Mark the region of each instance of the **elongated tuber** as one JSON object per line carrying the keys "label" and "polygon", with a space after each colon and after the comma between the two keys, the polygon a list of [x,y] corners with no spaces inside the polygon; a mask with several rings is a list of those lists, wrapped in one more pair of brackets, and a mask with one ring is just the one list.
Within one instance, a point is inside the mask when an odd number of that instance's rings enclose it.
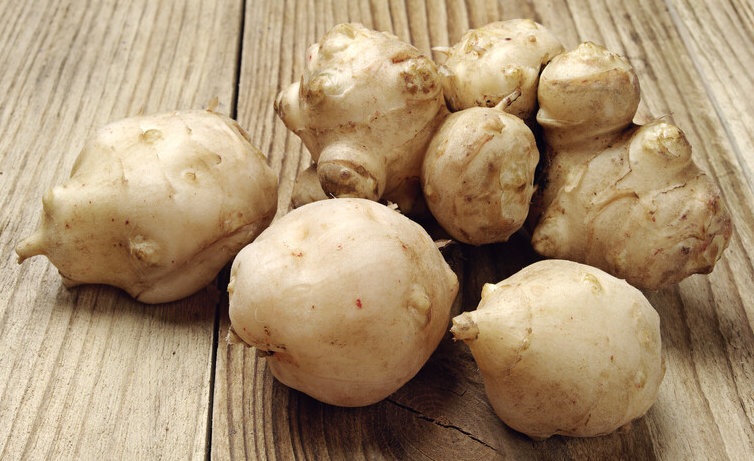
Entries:
{"label": "elongated tuber", "polygon": [[239,338],[265,356],[273,375],[284,384],[324,402],[341,406],[361,406],[374,403],[390,395],[415,375],[438,345],[448,325],[451,305],[458,290],[458,280],[429,236],[419,225],[386,206],[364,199],[344,198],[319,201],[297,208],[274,223],[234,259],[228,288],[232,329]]}
{"label": "elongated tuber", "polygon": [[462,340],[469,346],[482,375],[487,395],[496,413],[507,425],[536,439],[543,439],[555,434],[584,437],[607,434],[643,415],[656,400],[664,372],[662,357],[659,316],[640,291],[598,269],[570,261],[546,260],[531,265],[496,285],[485,285],[478,309],[454,317],[451,331],[456,339]]}
{"label": "elongated tuber", "polygon": [[387,33],[372,31],[358,24],[339,24],[308,49],[306,68],[301,80],[284,89],[276,99],[275,110],[286,126],[300,137],[314,159],[322,188],[327,196],[344,197],[359,197],[374,200],[384,199],[397,203],[403,212],[410,212],[416,200],[421,198],[418,178],[423,156],[432,134],[447,112],[435,64],[412,46]]}
{"label": "elongated tuber", "polygon": [[584,43],[574,50],[556,57],[543,71],[539,86],[539,109],[537,120],[544,130],[546,171],[540,192],[536,195],[534,219],[538,220],[532,236],[533,248],[543,256],[572,260],[596,266],[642,289],[659,289],[678,282],[691,274],[710,272],[726,247],[732,232],[731,221],[715,183],[693,163],[690,144],[681,129],[661,119],[641,127],[632,123],[639,101],[639,85],[632,68],[625,59],[594,44]]}
{"label": "elongated tuber", "polygon": [[47,192],[43,198],[44,211],[39,229],[16,247],[20,262],[34,255],[45,255],[58,269],[67,286],[89,283],[106,284],[122,288],[138,300],[148,303],[168,302],[187,296],[207,285],[230,259],[270,223],[277,208],[277,179],[262,153],[250,144],[248,136],[236,122],[224,116],[207,111],[182,111],[126,119],[104,126],[87,142],[75,163],[69,180]]}

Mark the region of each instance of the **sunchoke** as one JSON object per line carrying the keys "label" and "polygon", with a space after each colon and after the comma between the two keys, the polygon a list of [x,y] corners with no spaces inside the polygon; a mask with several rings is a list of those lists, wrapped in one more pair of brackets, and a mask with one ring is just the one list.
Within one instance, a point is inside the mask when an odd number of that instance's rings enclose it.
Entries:
{"label": "sunchoke", "polygon": [[726,247],[732,232],[731,221],[716,184],[693,163],[690,146],[681,129],[661,119],[641,127],[632,123],[639,101],[639,85],[631,65],[623,58],[591,43],[584,43],[574,50],[554,58],[543,71],[539,86],[539,109],[537,120],[544,130],[546,170],[539,193],[535,195],[534,220],[538,219],[532,238],[533,249],[547,257],[573,260],[598,267],[642,289],[659,289],[678,282],[691,274],[710,272]]}
{"label": "sunchoke", "polygon": [[66,286],[89,283],[106,284],[122,288],[139,301],[153,303],[173,301],[189,295],[210,283],[225,264],[271,222],[277,207],[277,178],[261,152],[251,145],[247,134],[234,120],[213,112],[196,110],[128,118],[102,127],[85,145],[75,163],[69,180],[46,193],[43,198],[44,211],[39,229],[16,247],[20,262],[34,255],[46,255],[58,269]]}
{"label": "sunchoke", "polygon": [[464,341],[469,347],[482,375],[487,395],[496,413],[507,425],[536,439],[543,439],[555,434],[584,437],[607,434],[645,414],[657,398],[664,371],[661,349],[660,322],[658,314],[640,291],[598,269],[570,261],[546,260],[530,265],[497,285],[485,284],[478,309],[454,317],[451,331],[456,339]]}
{"label": "sunchoke", "polygon": [[292,211],[274,223],[234,259],[229,287],[231,328],[240,339],[264,355],[273,374],[280,382],[324,402],[341,406],[361,406],[374,403],[390,395],[415,375],[438,345],[448,326],[451,306],[458,290],[457,279],[430,237],[419,225],[386,206],[365,199],[337,198],[307,204]]}
{"label": "sunchoke", "polygon": [[319,179],[326,196],[357,197],[375,200],[383,199],[397,203],[402,211],[411,212],[416,201],[421,199],[418,179],[424,152],[435,129],[447,113],[435,63],[412,46],[387,33],[372,31],[358,24],[339,24],[308,49],[306,69],[301,79],[281,92],[276,99],[275,110],[286,126],[301,138],[315,163]]}

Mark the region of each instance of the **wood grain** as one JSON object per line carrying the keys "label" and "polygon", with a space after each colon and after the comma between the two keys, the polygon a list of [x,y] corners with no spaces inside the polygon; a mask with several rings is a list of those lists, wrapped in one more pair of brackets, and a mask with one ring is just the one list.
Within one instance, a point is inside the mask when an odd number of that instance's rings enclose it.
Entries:
{"label": "wood grain", "polygon": [[2,157],[0,176],[2,274],[0,293],[0,459],[99,459],[204,458],[207,444],[217,289],[207,290],[185,300],[162,306],[141,305],[118,290],[100,286],[65,290],[55,269],[43,258],[35,258],[18,267],[13,248],[20,238],[30,233],[39,221],[43,191],[65,179],[88,134],[101,125],[124,116],[181,108],[200,108],[216,97],[219,111],[229,113],[233,106],[242,4],[236,1],[46,1],[22,2],[0,1],[0,150]]}
{"label": "wood grain", "polygon": [[[238,118],[257,129],[252,136],[268,152],[281,177],[280,208],[286,211],[295,174],[310,163],[309,154],[268,108],[277,92],[300,76],[306,48],[335,23],[353,21],[392,32],[430,54],[431,47],[452,44],[465,30],[499,19],[529,17],[547,25],[569,48],[589,39],[629,57],[639,74],[643,99],[638,120],[667,116],[686,132],[694,148],[694,159],[715,177],[737,224],[732,244],[714,274],[694,276],[674,287],[647,295],[661,316],[667,372],[659,400],[649,413],[626,430],[595,439],[554,438],[536,443],[506,428],[493,413],[485,397],[481,379],[468,349],[445,338],[427,365],[411,382],[384,401],[367,408],[349,409],[326,406],[276,383],[260,358],[244,346],[219,344],[213,419],[212,458],[225,459],[747,459],[754,454],[752,398],[754,370],[751,302],[754,294],[750,237],[754,202],[747,179],[752,150],[739,145],[748,138],[730,127],[754,113],[749,106],[740,118],[729,110],[751,79],[742,58],[730,56],[736,48],[752,49],[751,5],[730,1],[715,10],[745,11],[706,29],[709,36],[736,25],[738,42],[728,43],[718,39],[703,52],[688,41],[688,29],[699,26],[711,12],[694,14],[699,2],[603,1],[576,0],[560,2],[536,1],[524,2],[423,2],[419,1],[359,2],[287,2],[282,6],[253,9],[247,5],[239,95]],[[502,279],[538,258],[529,248],[522,234],[509,243],[479,247],[456,246],[447,254],[463,286],[456,311],[474,309],[483,283]],[[724,56],[729,72],[744,82],[735,91],[709,73]],[[260,42],[250,31],[271,23],[279,33]],[[280,54],[264,72],[256,66],[269,53]],[[223,312],[220,329],[224,331],[230,323]],[[264,83],[257,80],[260,73],[269,77]]]}

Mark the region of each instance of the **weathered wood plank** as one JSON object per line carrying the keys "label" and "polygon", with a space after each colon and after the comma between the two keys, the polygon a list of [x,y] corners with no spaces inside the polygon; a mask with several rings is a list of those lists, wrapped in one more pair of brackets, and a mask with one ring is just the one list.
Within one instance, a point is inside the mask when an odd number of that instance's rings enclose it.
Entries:
{"label": "weathered wood plank", "polygon": [[233,0],[213,2],[179,1],[88,2],[84,1],[16,2],[0,1],[0,152],[2,156],[0,179],[2,274],[0,293],[0,459],[98,459],[203,458],[206,454],[217,289],[213,287],[183,301],[161,306],[140,305],[118,290],[104,287],[63,288],[56,270],[42,257],[17,266],[12,248],[39,223],[43,191],[63,181],[89,133],[105,123],[126,116],[180,108],[201,108],[217,97],[219,111],[230,113],[233,101],[242,3]]}
{"label": "weathered wood plank", "polygon": [[750,96],[754,90],[754,76],[751,70],[754,57],[754,7],[751,2],[734,0],[720,3],[695,2],[686,0],[667,0],[666,4],[682,39],[688,49],[692,64],[700,75],[702,84],[712,100],[712,108],[716,116],[720,119],[726,132],[731,139],[731,148],[738,161],[745,167],[742,172],[750,190],[754,190],[754,177],[751,173],[754,169],[754,137],[750,128],[754,122],[754,102]]}

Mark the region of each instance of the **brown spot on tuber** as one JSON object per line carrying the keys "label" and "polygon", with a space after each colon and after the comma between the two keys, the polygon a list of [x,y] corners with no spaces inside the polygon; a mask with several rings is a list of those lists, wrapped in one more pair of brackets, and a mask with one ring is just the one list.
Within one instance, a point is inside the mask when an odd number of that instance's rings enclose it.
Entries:
{"label": "brown spot on tuber", "polygon": [[391,61],[393,64],[397,64],[408,60],[413,58],[414,56],[413,54],[408,52],[409,51],[402,51],[391,57]]}

